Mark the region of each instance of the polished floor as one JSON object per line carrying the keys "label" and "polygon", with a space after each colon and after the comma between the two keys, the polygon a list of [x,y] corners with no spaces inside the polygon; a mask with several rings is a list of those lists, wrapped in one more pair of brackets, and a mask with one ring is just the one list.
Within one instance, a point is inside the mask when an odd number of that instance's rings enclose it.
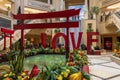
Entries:
{"label": "polished floor", "polygon": [[110,56],[113,54],[105,54],[107,55],[103,55],[95,56],[96,55],[92,56],[90,54],[89,59],[89,64],[90,62],[89,66],[90,70],[91,80],[120,80],[120,65],[117,64],[110,59]]}

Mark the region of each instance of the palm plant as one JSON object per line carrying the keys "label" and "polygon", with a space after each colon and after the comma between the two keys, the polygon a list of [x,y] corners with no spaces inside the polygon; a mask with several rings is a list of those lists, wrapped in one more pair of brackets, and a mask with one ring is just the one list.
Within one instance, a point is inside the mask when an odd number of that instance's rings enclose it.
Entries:
{"label": "palm plant", "polygon": [[100,11],[99,7],[95,6],[91,7],[91,10],[89,12],[90,15],[93,19],[94,17],[94,16],[98,15],[98,14]]}

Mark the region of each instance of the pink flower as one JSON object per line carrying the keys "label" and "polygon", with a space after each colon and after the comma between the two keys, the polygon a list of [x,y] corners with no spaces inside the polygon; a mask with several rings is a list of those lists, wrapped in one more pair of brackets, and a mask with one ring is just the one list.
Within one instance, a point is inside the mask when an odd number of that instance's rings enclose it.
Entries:
{"label": "pink flower", "polygon": [[89,73],[89,66],[87,65],[83,65],[82,69],[85,73]]}

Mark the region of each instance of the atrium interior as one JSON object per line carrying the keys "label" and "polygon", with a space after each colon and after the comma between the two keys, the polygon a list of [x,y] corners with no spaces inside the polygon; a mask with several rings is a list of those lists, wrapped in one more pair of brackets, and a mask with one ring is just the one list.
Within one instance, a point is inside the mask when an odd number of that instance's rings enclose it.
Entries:
{"label": "atrium interior", "polygon": [[0,80],[120,80],[120,0],[0,0]]}

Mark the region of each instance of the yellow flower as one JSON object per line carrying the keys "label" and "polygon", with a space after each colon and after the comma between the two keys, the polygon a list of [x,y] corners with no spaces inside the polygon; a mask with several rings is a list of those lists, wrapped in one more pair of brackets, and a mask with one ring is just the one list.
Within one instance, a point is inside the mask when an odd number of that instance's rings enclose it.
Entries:
{"label": "yellow flower", "polygon": [[8,77],[8,74],[5,74],[4,77]]}
{"label": "yellow flower", "polygon": [[22,76],[18,76],[18,79],[22,79]]}
{"label": "yellow flower", "polygon": [[59,80],[63,80],[63,79],[62,75],[58,75],[60,76],[57,76],[57,79]]}
{"label": "yellow flower", "polygon": [[78,53],[82,53],[82,51],[80,50],[78,50]]}
{"label": "yellow flower", "polygon": [[60,49],[59,48],[55,48],[55,52],[58,53],[60,53]]}
{"label": "yellow flower", "polygon": [[66,79],[68,76],[68,72],[64,71],[60,73],[62,74],[60,75],[63,75]]}
{"label": "yellow flower", "polygon": [[12,75],[15,75],[15,73],[12,73]]}
{"label": "yellow flower", "polygon": [[9,75],[10,76],[14,73],[10,72]]}
{"label": "yellow flower", "polygon": [[25,76],[26,74],[24,72],[20,75],[22,76]]}
{"label": "yellow flower", "polygon": [[23,80],[28,80],[29,78],[29,76],[25,76],[25,77],[21,79]]}
{"label": "yellow flower", "polygon": [[69,73],[70,73],[70,70],[68,69],[65,70]]}
{"label": "yellow flower", "polygon": [[73,53],[73,50],[70,50],[70,53]]}
{"label": "yellow flower", "polygon": [[114,53],[117,53],[117,49],[114,49]]}

